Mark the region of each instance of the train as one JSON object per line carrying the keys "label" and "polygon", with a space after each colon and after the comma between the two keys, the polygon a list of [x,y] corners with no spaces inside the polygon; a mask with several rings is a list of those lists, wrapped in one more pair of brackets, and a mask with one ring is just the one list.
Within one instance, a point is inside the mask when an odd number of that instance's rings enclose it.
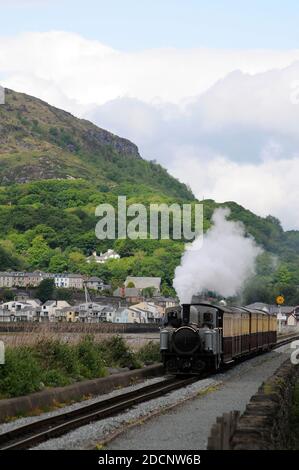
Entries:
{"label": "train", "polygon": [[166,372],[178,375],[198,375],[205,371],[216,371],[225,365],[232,364],[243,357],[271,350],[277,342],[277,320],[276,315],[262,310],[252,309],[245,307],[234,307],[203,302],[195,302],[168,308],[165,314],[164,323],[160,331],[160,351],[163,364]]}

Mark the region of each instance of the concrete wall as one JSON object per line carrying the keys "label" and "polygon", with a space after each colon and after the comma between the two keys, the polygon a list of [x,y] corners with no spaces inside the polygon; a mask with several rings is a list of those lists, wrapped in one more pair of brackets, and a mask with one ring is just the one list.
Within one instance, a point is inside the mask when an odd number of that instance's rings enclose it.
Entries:
{"label": "concrete wall", "polygon": [[0,422],[3,422],[13,417],[21,415],[25,415],[35,410],[41,410],[50,408],[58,403],[67,403],[74,400],[77,401],[85,397],[93,395],[100,395],[108,393],[116,388],[129,386],[136,382],[149,377],[158,376],[163,374],[163,366],[158,364],[146,367],[145,368],[113,375],[103,378],[79,382],[65,387],[52,388],[25,396],[14,398],[0,400]]}

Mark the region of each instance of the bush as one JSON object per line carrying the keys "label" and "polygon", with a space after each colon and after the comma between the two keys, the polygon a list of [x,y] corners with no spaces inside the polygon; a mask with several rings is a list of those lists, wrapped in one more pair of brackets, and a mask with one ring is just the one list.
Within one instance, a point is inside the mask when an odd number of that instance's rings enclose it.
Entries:
{"label": "bush", "polygon": [[150,341],[150,342],[141,347],[137,354],[138,359],[143,363],[146,364],[152,363],[156,363],[161,361],[159,344],[152,341]]}
{"label": "bush", "polygon": [[80,372],[83,377],[90,378],[101,377],[106,375],[105,365],[100,352],[95,343],[93,337],[87,336],[77,345],[77,351],[79,363]]}
{"label": "bush", "polygon": [[121,336],[113,336],[113,337],[102,342],[99,346],[102,352],[105,359],[106,364],[112,367],[127,367],[131,369],[140,368],[141,366],[140,362],[125,341]]}
{"label": "bush", "polygon": [[51,387],[60,387],[65,386],[71,383],[71,380],[60,370],[56,369],[52,369],[45,372],[44,371],[43,378],[43,383]]}
{"label": "bush", "polygon": [[6,352],[6,363],[0,369],[0,396],[11,397],[23,395],[35,392],[47,386],[53,387],[64,386],[79,380],[101,377],[106,375],[106,366],[115,367],[128,367],[132,369],[141,367],[142,362],[156,362],[157,352],[155,344],[150,344],[141,349],[138,355],[134,354],[123,338],[119,336],[114,336],[100,343],[96,343],[93,336],[86,336],[76,345],[72,345],[56,340],[43,340],[30,347],[24,347],[8,348]]}
{"label": "bush", "polygon": [[41,387],[43,370],[41,366],[34,356],[31,348],[23,347],[12,349],[7,349],[6,354],[6,364],[0,367],[0,394],[6,396],[14,397],[24,395],[38,391]]}
{"label": "bush", "polygon": [[75,347],[66,343],[64,343],[58,340],[49,340],[47,341],[42,341],[38,342],[34,348],[35,355],[40,363],[42,363],[43,369],[49,370],[52,369],[56,369],[64,371],[68,375],[75,377],[79,374],[79,367],[78,360]]}

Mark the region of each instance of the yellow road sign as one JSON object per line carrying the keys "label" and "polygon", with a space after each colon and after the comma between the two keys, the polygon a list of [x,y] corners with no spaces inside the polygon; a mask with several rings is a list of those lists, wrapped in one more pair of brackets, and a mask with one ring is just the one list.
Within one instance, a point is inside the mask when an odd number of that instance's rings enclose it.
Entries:
{"label": "yellow road sign", "polygon": [[285,301],[284,296],[280,295],[276,297],[276,302],[278,305],[282,305],[284,302]]}

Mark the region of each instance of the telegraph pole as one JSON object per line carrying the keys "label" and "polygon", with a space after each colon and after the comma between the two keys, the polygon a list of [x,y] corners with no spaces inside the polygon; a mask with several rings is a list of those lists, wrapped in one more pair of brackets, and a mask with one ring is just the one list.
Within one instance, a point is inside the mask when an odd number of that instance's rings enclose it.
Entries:
{"label": "telegraph pole", "polygon": [[278,317],[279,315],[278,322],[278,331],[281,332],[282,326],[281,320],[282,320],[281,306],[284,302],[285,300],[283,295],[280,295],[276,297],[276,301],[278,308]]}

